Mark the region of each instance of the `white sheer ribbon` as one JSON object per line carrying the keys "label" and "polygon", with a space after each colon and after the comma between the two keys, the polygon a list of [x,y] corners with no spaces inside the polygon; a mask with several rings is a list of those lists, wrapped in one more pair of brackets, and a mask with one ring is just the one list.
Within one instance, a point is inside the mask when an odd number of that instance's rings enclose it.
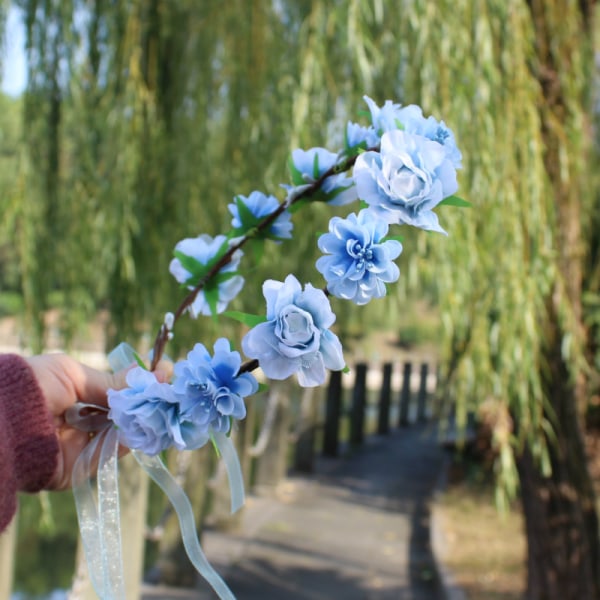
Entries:
{"label": "white sheer ribbon", "polygon": [[[125,600],[125,591],[121,550],[121,536],[118,488],[118,439],[116,430],[100,407],[85,405],[78,405],[66,415],[69,423],[85,431],[99,431],[79,456],[73,468],[72,483],[81,536],[91,581],[99,597],[103,600]],[[98,460],[97,483],[97,497],[94,493],[90,477],[94,470],[93,463]],[[96,411],[84,416],[83,411],[92,409]],[[103,413],[105,424],[100,424]]]}

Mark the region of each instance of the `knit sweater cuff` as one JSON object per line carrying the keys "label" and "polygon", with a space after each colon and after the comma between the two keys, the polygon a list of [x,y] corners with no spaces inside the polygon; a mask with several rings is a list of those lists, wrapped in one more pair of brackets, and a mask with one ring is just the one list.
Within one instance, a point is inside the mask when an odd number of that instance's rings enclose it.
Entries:
{"label": "knit sweater cuff", "polygon": [[56,469],[59,449],[52,418],[47,409],[42,392],[28,363],[19,355],[0,355],[0,531],[10,520],[16,508],[16,491],[34,492],[41,490],[48,484]]}

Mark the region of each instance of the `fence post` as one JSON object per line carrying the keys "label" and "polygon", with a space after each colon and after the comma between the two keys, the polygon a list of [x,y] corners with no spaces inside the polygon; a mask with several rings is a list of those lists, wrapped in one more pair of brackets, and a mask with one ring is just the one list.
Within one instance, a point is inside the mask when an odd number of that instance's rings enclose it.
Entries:
{"label": "fence post", "polygon": [[315,439],[318,415],[317,414],[317,406],[315,388],[304,388],[302,392],[299,423],[295,448],[294,463],[294,469],[299,472],[307,473],[311,473],[314,468]]}
{"label": "fence post", "polygon": [[389,433],[389,419],[391,399],[391,388],[392,366],[390,362],[383,365],[383,375],[382,384],[379,401],[378,424],[377,433],[383,435]]}
{"label": "fence post", "polygon": [[14,558],[16,554],[17,520],[19,518],[16,516],[6,530],[0,536],[0,600],[10,600],[13,584],[14,566]]}
{"label": "fence post", "polygon": [[404,364],[402,387],[400,401],[400,407],[398,423],[398,427],[407,426],[409,423],[409,408],[411,392],[410,389],[410,385],[412,370],[412,365],[409,361]]}
{"label": "fence post", "polygon": [[246,490],[250,490],[252,486],[252,480],[251,476],[252,470],[252,465],[254,458],[251,453],[251,449],[254,443],[254,439],[258,416],[257,401],[258,396],[254,396],[252,400],[247,403],[247,417],[239,422],[239,434],[241,447],[240,460],[242,472],[244,480],[244,486]]}
{"label": "fence post", "polygon": [[341,414],[342,402],[342,387],[341,383],[342,371],[331,371],[327,393],[326,406],[326,412],[323,443],[323,453],[325,456],[336,457],[338,454],[339,440],[339,423]]}
{"label": "fence post", "polygon": [[420,378],[420,383],[418,395],[417,421],[422,422],[426,421],[426,411],[427,389],[428,367],[428,363],[424,363],[421,365]]}
{"label": "fence post", "polygon": [[350,435],[350,446],[357,446],[363,443],[366,402],[366,386],[367,364],[361,363],[356,365],[356,375],[353,393],[351,412]]}

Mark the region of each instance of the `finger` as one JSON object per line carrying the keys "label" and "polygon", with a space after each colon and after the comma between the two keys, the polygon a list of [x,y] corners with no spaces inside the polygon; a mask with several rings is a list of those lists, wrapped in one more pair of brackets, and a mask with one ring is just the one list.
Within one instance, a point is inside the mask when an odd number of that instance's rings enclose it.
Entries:
{"label": "finger", "polygon": [[[133,362],[130,366],[115,373],[96,370],[83,364],[79,364],[81,372],[78,378],[79,385],[76,384],[79,397],[88,402],[105,406],[107,405],[107,398],[106,393],[108,389],[121,389],[127,387],[126,376],[129,370],[138,365]],[[173,365],[171,361],[161,360],[158,364],[154,372],[159,382],[168,382],[172,378],[173,370]],[[84,394],[83,398],[80,393]]]}
{"label": "finger", "polygon": [[161,360],[157,365],[154,371],[154,373],[158,381],[163,383],[171,380],[173,373],[173,363],[168,360]]}
{"label": "finger", "polygon": [[[69,427],[65,427],[58,432],[59,443],[61,450],[57,467],[53,478],[48,484],[46,489],[55,490],[64,490],[70,488],[73,469],[77,460],[87,445],[93,442],[95,436],[90,436],[89,433],[80,431]],[[100,443],[90,460],[90,469],[89,476],[93,477],[97,471],[99,462],[102,443]],[[118,458],[125,456],[130,450],[126,447],[119,444],[118,451]]]}
{"label": "finger", "polygon": [[107,406],[107,393],[108,389],[121,389],[126,387],[126,376],[129,369],[133,366],[115,373],[104,371],[100,371],[79,363],[77,363],[77,367],[72,375],[72,379],[74,383],[78,397],[85,402],[103,406]]}

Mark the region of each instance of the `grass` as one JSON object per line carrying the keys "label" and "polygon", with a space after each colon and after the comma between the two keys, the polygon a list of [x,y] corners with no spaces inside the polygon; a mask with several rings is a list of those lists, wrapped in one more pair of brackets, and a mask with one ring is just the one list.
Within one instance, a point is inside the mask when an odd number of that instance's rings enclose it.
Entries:
{"label": "grass", "polygon": [[464,480],[450,485],[437,501],[444,538],[444,555],[442,559],[457,584],[464,592],[468,600],[523,600],[525,589],[526,565],[526,542],[523,530],[523,519],[520,509],[516,506],[509,514],[500,514],[494,505],[493,484]]}

